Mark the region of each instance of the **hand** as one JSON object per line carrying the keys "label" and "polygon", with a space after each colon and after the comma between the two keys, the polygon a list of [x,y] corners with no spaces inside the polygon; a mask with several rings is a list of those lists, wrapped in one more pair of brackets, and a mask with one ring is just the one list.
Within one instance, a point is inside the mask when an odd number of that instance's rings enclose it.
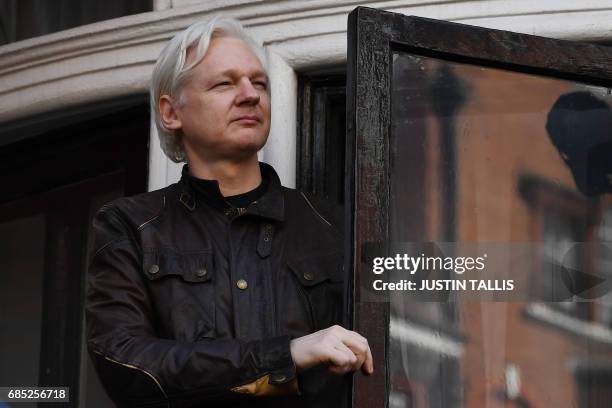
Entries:
{"label": "hand", "polygon": [[361,369],[364,374],[370,375],[374,371],[372,354],[367,339],[355,332],[345,329],[340,326],[336,325],[290,341],[290,351],[298,372],[323,364],[328,366],[329,371],[340,375]]}

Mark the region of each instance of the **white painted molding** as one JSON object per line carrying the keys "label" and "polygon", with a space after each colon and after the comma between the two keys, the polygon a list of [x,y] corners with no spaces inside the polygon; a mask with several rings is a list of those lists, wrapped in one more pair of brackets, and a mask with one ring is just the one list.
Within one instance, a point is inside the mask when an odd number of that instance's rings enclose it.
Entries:
{"label": "white painted molding", "polygon": [[167,173],[166,164],[167,159],[160,146],[158,134],[154,121],[151,119],[150,124],[149,159],[148,164],[149,167],[148,172],[148,192],[162,188],[166,185],[166,177]]}
{"label": "white painted molding", "polygon": [[221,12],[241,19],[251,32],[287,61],[291,67],[298,70],[316,65],[320,62],[342,62],[345,58],[346,40],[345,36],[347,15],[356,5],[367,5],[407,14],[413,14],[529,33],[564,38],[599,40],[612,39],[612,5],[609,0],[543,0],[538,2],[521,0],[444,1],[432,3],[423,0],[401,1],[376,1],[365,3],[353,0],[268,1],[258,0],[213,1],[186,7],[177,7],[190,2],[174,0],[174,8],[105,21],[6,45],[0,47],[0,95],[3,99],[0,122],[5,122],[45,111],[136,92],[145,92],[152,65],[164,43],[173,35],[194,21]]}
{"label": "white painted molding", "polygon": [[171,0],[153,0],[153,10],[159,11],[161,10],[165,10],[169,9],[173,7],[172,2]]}
{"label": "white painted molding", "polygon": [[151,121],[150,131],[149,154],[148,192],[162,188],[179,180],[180,178],[183,163],[176,163],[167,158],[160,145],[157,129],[153,121]]}
{"label": "white painted molding", "polygon": [[[197,0],[154,0],[156,11],[104,21],[6,45],[0,47],[0,124],[54,110],[63,110],[83,104],[146,92],[153,64],[164,44],[175,34],[197,20],[221,13],[240,19],[250,32],[262,41],[275,60],[273,98],[275,113],[270,143],[261,155],[280,168],[279,173],[288,186],[295,184],[295,112],[296,108],[295,73],[310,68],[343,63],[346,59],[346,27],[348,13],[357,6],[368,6],[398,12],[552,37],[581,40],[612,40],[612,2],[608,0],[456,0],[438,1],[422,0],[364,1],[356,0],[212,0],[204,2]],[[162,166],[151,171],[162,179],[151,180],[151,187],[174,180],[177,165],[167,163],[165,177],[159,173]],[[152,151],[150,164],[159,164],[159,158]],[[151,147],[159,143],[152,132]],[[284,143],[292,137],[291,145]]]}
{"label": "white painted molding", "polygon": [[282,57],[278,56],[275,52],[268,49],[269,73],[271,80],[271,94],[272,108],[271,129],[267,143],[263,150],[263,160],[273,166],[279,175],[282,185],[294,188],[296,184],[296,148],[297,132],[296,128],[297,112],[297,76],[292,67],[288,65]]}

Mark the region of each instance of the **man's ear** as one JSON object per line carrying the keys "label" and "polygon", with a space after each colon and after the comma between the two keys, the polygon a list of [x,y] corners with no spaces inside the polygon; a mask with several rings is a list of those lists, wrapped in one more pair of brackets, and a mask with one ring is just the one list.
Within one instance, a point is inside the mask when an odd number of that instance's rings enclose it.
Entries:
{"label": "man's ear", "polygon": [[176,105],[177,101],[176,101],[171,97],[167,95],[162,95],[159,100],[159,107],[160,117],[161,121],[166,129],[171,130],[178,130],[182,128],[182,123],[177,113]]}

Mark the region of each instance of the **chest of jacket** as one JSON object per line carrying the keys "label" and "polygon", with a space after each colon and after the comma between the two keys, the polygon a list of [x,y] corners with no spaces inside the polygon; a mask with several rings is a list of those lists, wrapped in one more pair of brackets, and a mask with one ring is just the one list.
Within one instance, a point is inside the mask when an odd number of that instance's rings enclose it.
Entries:
{"label": "chest of jacket", "polygon": [[195,209],[181,208],[180,202],[170,203],[162,215],[137,231],[141,249],[140,257],[143,280],[150,294],[156,314],[157,331],[161,337],[188,342],[208,339],[258,339],[286,335],[298,337],[340,322],[342,307],[343,283],[342,259],[339,236],[307,205],[287,199],[283,220],[276,220],[258,215],[255,211],[229,215],[204,205],[198,205]]}

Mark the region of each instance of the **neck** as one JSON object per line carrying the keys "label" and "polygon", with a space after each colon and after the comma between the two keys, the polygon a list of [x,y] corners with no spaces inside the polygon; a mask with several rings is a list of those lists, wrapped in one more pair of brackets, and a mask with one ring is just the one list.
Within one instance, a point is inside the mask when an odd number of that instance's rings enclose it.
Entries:
{"label": "neck", "polygon": [[254,189],[259,186],[262,179],[257,156],[256,154],[251,157],[242,161],[232,161],[222,160],[211,162],[205,162],[196,158],[188,161],[190,175],[201,179],[218,180],[220,192],[224,197],[245,193]]}

